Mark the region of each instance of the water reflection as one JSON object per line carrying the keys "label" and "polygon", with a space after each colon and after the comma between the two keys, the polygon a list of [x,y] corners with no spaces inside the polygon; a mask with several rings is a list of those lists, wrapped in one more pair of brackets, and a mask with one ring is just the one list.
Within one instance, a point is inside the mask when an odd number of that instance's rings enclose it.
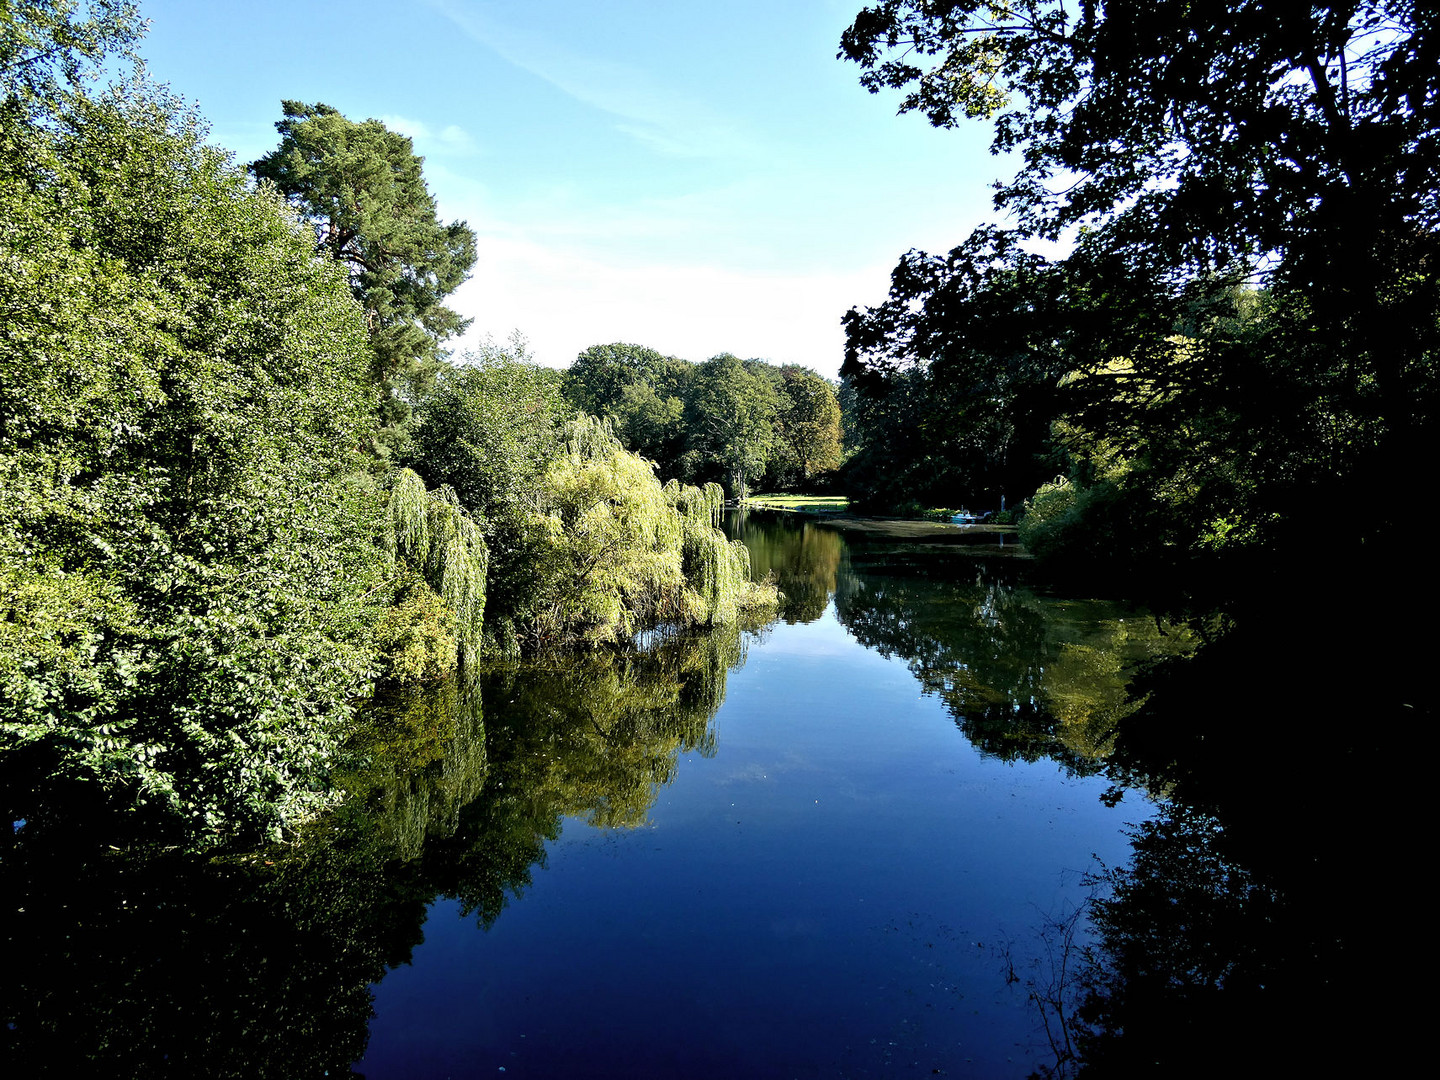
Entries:
{"label": "water reflection", "polygon": [[120,839],[111,822],[103,834],[79,816],[21,828],[5,851],[0,883],[5,904],[8,968],[0,995],[0,1061],[9,1076],[342,1076],[363,1054],[373,1008],[369,986],[409,959],[420,942],[428,905],[440,896],[455,898],[480,924],[488,927],[527,886],[569,814],[609,827],[640,824],[682,752],[714,753],[713,715],[724,697],[727,672],[744,661],[747,634],[734,627],[705,636],[676,636],[618,662],[597,657],[545,668],[517,667],[475,681],[375,703],[344,779],[351,796],[341,808],[289,846],[222,861],[126,850],[96,838]]}
{"label": "water reflection", "polygon": [[745,540],[758,573],[773,573],[785,598],[782,613],[789,622],[818,620],[833,595],[838,620],[867,648],[904,659],[925,690],[940,697],[965,735],[986,753],[1007,760],[1059,759],[1077,773],[1094,773],[1113,748],[1118,723],[1139,706],[1130,686],[1135,675],[1157,661],[1189,653],[1194,641],[1187,627],[1161,624],[1117,603],[1052,597],[1024,585],[1022,573],[1012,561],[959,556],[954,544],[906,543],[843,535],[825,524],[748,511],[731,517],[730,533]]}
{"label": "water reflection", "polygon": [[865,646],[904,658],[924,689],[942,698],[961,729],[979,749],[1004,759],[1034,761],[1049,755],[1079,772],[1093,772],[1111,751],[1118,722],[1137,707],[1129,692],[1131,677],[1148,663],[1189,650],[1191,636],[1183,627],[1164,627],[1131,611],[1100,601],[1057,600],[1017,584],[1010,566],[981,562],[958,573],[948,567],[900,562],[841,575],[835,603],[840,620]]}
{"label": "water reflection", "polygon": [[809,623],[822,615],[836,589],[837,575],[845,544],[839,532],[820,523],[768,513],[741,510],[727,515],[726,527],[730,537],[743,539],[750,553],[752,572],[758,579],[772,575],[782,594],[781,617],[788,623]]}
{"label": "water reflection", "polygon": [[[120,835],[63,813],[19,831],[2,854],[10,965],[0,998],[6,1075],[341,1076],[366,1054],[373,986],[417,954],[432,903],[445,897],[480,928],[512,925],[505,913],[532,888],[565,828],[638,829],[655,814],[657,795],[676,779],[684,756],[717,754],[716,714],[756,635],[736,628],[707,635],[664,637],[625,657],[585,656],[491,671],[471,682],[374,703],[344,776],[347,803],[288,847],[220,861],[128,854]],[[1129,686],[1135,667],[1188,649],[1186,634],[1110,604],[1062,599],[1028,587],[1009,563],[896,544],[852,542],[820,524],[753,516],[738,522],[758,574],[773,573],[786,596],[782,617],[793,625],[818,619],[832,602],[840,624],[866,649],[900,660],[985,757],[1011,763],[1054,757],[1072,777],[1104,770],[1118,723],[1136,708]],[[884,817],[890,777],[868,773],[850,793],[843,846],[867,853],[861,863],[835,862],[808,838],[822,801],[814,796],[764,804],[781,827],[762,833],[759,795],[742,811],[725,795],[724,831],[706,839],[728,875],[758,864],[770,870],[720,929],[738,939],[747,910],[769,919],[815,973],[816,1025],[895,999],[895,1021],[917,1047],[958,1020],[917,1027],[885,941],[907,932],[914,964],[957,973],[932,983],[926,1003],[952,1010],[967,992],[985,998],[1002,985],[963,988],[990,925],[961,940],[947,928],[976,909],[949,911],[961,891],[977,906],[977,882],[955,858],[923,915],[880,907],[883,897],[908,905],[910,883],[929,865],[970,795],[948,766],[925,779],[926,819]],[[1094,1060],[1121,1060],[1115,1026],[1173,1036],[1153,989],[1199,955],[1224,953],[1219,923],[1267,924],[1274,896],[1214,856],[1213,831],[1176,814],[1177,827],[1143,827],[1134,865],[1108,878],[1085,982],[1071,983],[1069,1005]],[[1251,980],[1275,965],[1243,955],[1216,977],[1200,970],[1200,990]],[[871,962],[891,987],[864,986],[856,1000],[827,973]],[[889,1050],[858,1047],[854,1072],[890,1069]],[[802,903],[780,892],[803,876],[818,884]],[[1034,849],[1048,839],[1042,829],[1022,843],[997,835],[993,846]],[[859,686],[847,690],[862,721],[870,720]],[[839,914],[839,897],[854,905],[858,933]],[[689,896],[721,885],[698,872]],[[812,745],[811,757],[845,754],[845,747]],[[951,1048],[928,1059],[943,1064],[969,1055]],[[1002,859],[999,885],[1020,871]],[[728,938],[710,959],[724,964]]]}

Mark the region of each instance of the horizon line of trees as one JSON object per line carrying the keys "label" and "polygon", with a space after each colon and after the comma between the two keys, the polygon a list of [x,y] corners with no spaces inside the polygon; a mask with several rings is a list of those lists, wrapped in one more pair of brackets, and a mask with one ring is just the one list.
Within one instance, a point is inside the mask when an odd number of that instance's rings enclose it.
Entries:
{"label": "horizon line of trees", "polygon": [[795,364],[778,365],[723,353],[697,364],[636,344],[614,343],[586,348],[563,373],[562,386],[567,400],[578,410],[611,419],[616,434],[627,448],[654,462],[660,475],[694,484],[719,482],[730,499],[742,499],[753,490],[807,492],[830,486],[843,459],[842,411],[836,386],[811,369]]}

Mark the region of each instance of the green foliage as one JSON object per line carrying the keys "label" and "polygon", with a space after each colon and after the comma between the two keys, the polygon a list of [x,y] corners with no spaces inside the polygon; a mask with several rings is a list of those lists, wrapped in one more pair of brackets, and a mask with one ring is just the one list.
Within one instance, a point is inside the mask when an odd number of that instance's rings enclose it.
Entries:
{"label": "green foliage", "polygon": [[429,510],[430,546],[424,564],[424,573],[441,600],[456,614],[458,657],[461,664],[471,664],[479,655],[485,614],[488,550],[479,528],[461,506],[451,490],[443,487],[431,500]]}
{"label": "green foliage", "polygon": [[654,349],[634,344],[614,343],[593,346],[580,353],[565,373],[563,385],[566,397],[578,410],[598,416],[611,414],[628,390],[639,385],[661,390],[673,389],[665,384],[672,378],[675,366],[689,367],[686,363],[676,358],[663,356]]}
{"label": "green foliage", "polygon": [[408,458],[431,486],[448,485],[481,527],[491,555],[485,592],[486,628],[491,647],[502,652],[626,642],[639,632],[663,624],[689,625],[734,622],[742,609],[760,607],[775,597],[750,584],[743,556],[716,530],[724,491],[714,483],[698,488],[672,483],[662,488],[649,461],[625,449],[612,422],[584,415],[560,424],[561,401],[555,373],[528,363],[523,357],[492,349],[464,367],[443,372],[432,395],[422,404]]}
{"label": "green foliage", "polygon": [[[451,487],[428,493],[418,474],[403,468],[395,475],[388,506],[389,529],[381,540],[404,566],[396,604],[382,620],[377,641],[390,666],[391,679],[402,683],[431,681],[460,665],[471,666],[480,656],[483,636],[489,551],[480,529],[461,506]],[[402,658],[399,654],[416,647],[422,651]]]}
{"label": "green foliage", "polygon": [[352,455],[368,438],[365,328],[343,272],[316,259],[280,200],[248,189],[243,175],[202,141],[198,122],[172,99],[135,81],[99,98],[55,102],[49,127],[10,112],[0,119],[0,303],[7,314],[0,352],[6,395],[0,406],[0,575],[6,584],[0,647],[0,753],[41,754],[62,777],[86,780],[121,799],[168,810],[197,845],[293,823],[327,802],[322,781],[338,730],[371,678],[369,589],[384,572],[372,538],[378,501]]}
{"label": "green foliage", "polygon": [[628,641],[639,631],[662,625],[710,625],[735,622],[741,611],[763,607],[768,597],[749,581],[749,567],[743,546],[727,541],[715,526],[724,495],[717,484],[695,489],[672,481],[662,488],[650,464],[623,448],[606,422],[582,415],[564,427],[565,453],[551,464],[544,482],[544,511],[532,533],[542,539],[536,564],[543,571],[526,633],[537,645],[614,643]]}
{"label": "green foliage", "polygon": [[413,577],[401,588],[398,602],[382,614],[375,627],[375,643],[385,664],[384,677],[389,681],[403,686],[435,682],[454,673],[458,656],[455,613],[419,577]]}
{"label": "green foliage", "polygon": [[779,403],[776,416],[774,449],[767,467],[766,486],[773,489],[805,491],[810,489],[820,474],[832,472],[842,463],[841,411],[835,388],[816,373],[797,365],[786,365],[778,370]]}
{"label": "green foliage", "polygon": [[719,354],[698,367],[691,397],[686,401],[685,422],[688,432],[688,448],[682,463],[685,474],[693,480],[721,481],[732,498],[744,498],[751,484],[764,475],[766,463],[775,441],[775,424],[780,402],[778,391],[763,369],[769,366],[757,361],[745,362],[730,354]]}
{"label": "green foliage", "polygon": [[566,410],[556,386],[559,374],[531,363],[520,346],[506,350],[492,345],[466,357],[462,365],[440,371],[435,388],[422,402],[406,459],[433,489],[446,484],[455,491],[463,505],[492,528],[538,508],[542,477],[559,450],[559,428]]}
{"label": "green foliage", "polygon": [[665,491],[672,504],[688,525],[697,528],[707,524],[718,527],[724,504],[724,492],[720,486],[712,482],[699,487],[682,484],[678,481],[673,480],[666,482]]}
{"label": "green foliage", "polygon": [[625,451],[606,424],[583,415],[565,426],[566,453],[551,466],[546,478],[547,524],[552,572],[546,602],[534,627],[541,637],[554,640],[624,641],[637,631],[680,616],[677,599],[682,582],[679,552],[680,524],[648,462]]}
{"label": "green foliage", "polygon": [[[1023,250],[1013,238],[982,229],[942,258],[909,252],[894,271],[891,298],[875,308],[846,314],[847,348],[842,373],[848,384],[847,434],[857,445],[843,477],[847,493],[866,507],[884,510],[911,499],[926,505],[961,505],[984,509],[997,508],[1002,497],[1018,502],[1055,470],[1047,452],[1057,386],[1092,344],[1064,325],[1071,299],[1043,261]],[[933,303],[915,303],[916,296],[932,297]]]}
{"label": "green foliage", "polygon": [[677,476],[687,437],[684,421],[684,402],[689,396],[695,373],[694,365],[675,357],[666,357],[644,346],[619,343],[593,346],[581,352],[564,376],[563,387],[566,398],[575,410],[612,419],[616,433],[626,448],[655,463],[661,477]]}
{"label": "green foliage", "polygon": [[661,476],[698,483],[722,481],[734,497],[762,478],[771,489],[791,490],[811,487],[819,475],[837,468],[841,458],[840,412],[835,388],[814,372],[793,364],[780,368],[758,360],[743,361],[724,353],[698,366],[642,346],[618,343],[585,349],[563,376],[566,399],[578,410],[609,419],[624,447],[655,463]]}
{"label": "green foliage", "polygon": [[385,535],[387,546],[399,557],[414,566],[424,568],[430,548],[429,512],[430,496],[422,479],[410,469],[399,469],[393,480],[388,505],[390,528]]}
{"label": "green foliage", "polygon": [[1042,485],[1028,502],[1018,533],[1021,540],[1032,552],[1043,552],[1056,534],[1067,527],[1076,513],[1077,493],[1075,484],[1065,477],[1058,477],[1053,481]]}
{"label": "green foliage", "polygon": [[391,424],[407,418],[409,409],[401,394],[433,374],[440,344],[468,324],[442,301],[463,282],[476,258],[474,233],[462,222],[440,223],[410,138],[388,130],[380,121],[351,122],[329,105],[284,101],[284,119],[275,124],[282,137],[279,148],[250,165],[252,173],[275,186],[315,228],[317,248],[347,268],[355,295],[366,311],[375,358],[374,376],[382,391],[382,417]]}
{"label": "green foliage", "polygon": [[401,455],[402,462],[416,471],[432,491],[448,486],[481,530],[489,552],[489,581],[486,591],[486,608],[493,635],[504,641],[513,641],[515,625],[533,618],[545,571],[544,560],[548,544],[543,524],[544,475],[560,450],[559,426],[565,409],[558,390],[558,373],[529,363],[521,347],[504,350],[491,345],[468,358],[465,366],[441,369],[434,390],[421,401],[409,448]]}
{"label": "green foliage", "polygon": [[93,78],[100,63],[112,53],[134,60],[134,48],[146,30],[135,3],[123,0],[7,0],[0,12],[0,107],[32,116],[51,111],[68,89],[78,90],[87,78]]}

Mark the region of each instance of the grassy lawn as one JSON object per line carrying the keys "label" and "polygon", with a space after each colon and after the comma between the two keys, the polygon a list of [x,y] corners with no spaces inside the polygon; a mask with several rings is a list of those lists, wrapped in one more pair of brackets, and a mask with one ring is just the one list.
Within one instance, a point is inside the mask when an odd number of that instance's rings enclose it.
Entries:
{"label": "grassy lawn", "polygon": [[816,496],[777,494],[762,494],[748,497],[745,505],[760,508],[805,512],[845,512],[848,508],[848,500],[842,496]]}

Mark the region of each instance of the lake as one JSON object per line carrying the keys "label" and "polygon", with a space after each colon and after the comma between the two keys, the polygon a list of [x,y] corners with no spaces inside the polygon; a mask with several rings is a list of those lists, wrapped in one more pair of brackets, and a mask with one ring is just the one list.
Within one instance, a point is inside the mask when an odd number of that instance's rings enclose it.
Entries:
{"label": "lake", "polygon": [[[1052,1055],[1026,987],[1051,960],[1042,931],[1084,901],[1096,861],[1124,862],[1130,826],[1151,817],[1150,802],[1132,793],[1112,802],[1095,748],[1112,716],[1055,718],[1079,699],[1094,712],[1120,706],[1118,662],[1150,650],[1118,639],[1126,613],[1111,605],[1042,596],[1022,586],[1015,564],[950,546],[847,542],[837,530],[792,519],[750,515],[730,528],[749,544],[756,573],[774,572],[787,596],[784,620],[744,639],[709,677],[724,688],[658,740],[626,717],[622,691],[598,677],[591,689],[571,671],[528,674],[551,689],[516,695],[512,679],[483,688],[493,796],[535,779],[533,755],[548,755],[539,833],[554,832],[501,913],[451,897],[428,907],[421,946],[377,984],[367,1052],[357,1067],[368,1076],[772,1076],[878,1076],[952,1074],[1023,1077]],[[635,772],[619,776],[595,761],[600,729],[625,731]],[[556,729],[537,739],[537,712],[565,711]]]}
{"label": "lake", "polygon": [[632,655],[515,666],[378,707],[346,778],[350,803],[291,847],[208,863],[161,852],[139,861],[83,842],[17,845],[4,876],[13,967],[5,989],[6,1057],[26,1075],[155,1075],[437,1077],[1016,1077],[1069,1066],[1060,1016],[1077,1007],[1082,956],[1097,945],[1086,902],[1114,892],[1113,869],[1131,862],[1133,834],[1162,835],[1176,819],[1107,762],[1134,665],[1188,650],[1188,635],[1114,603],[1058,595],[1027,580],[1027,565],[1000,548],[856,534],[790,516],[750,514],[726,522],[786,595],[780,618],[769,626],[655,638]]}

